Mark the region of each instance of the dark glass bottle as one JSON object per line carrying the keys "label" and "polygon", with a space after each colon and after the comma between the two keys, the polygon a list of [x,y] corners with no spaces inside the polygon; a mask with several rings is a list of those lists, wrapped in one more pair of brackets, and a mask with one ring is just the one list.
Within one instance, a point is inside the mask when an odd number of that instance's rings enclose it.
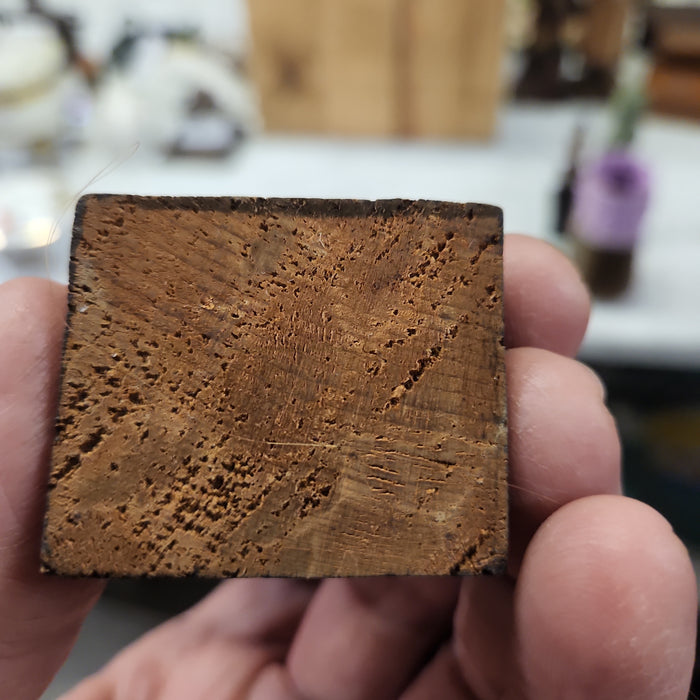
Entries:
{"label": "dark glass bottle", "polygon": [[555,205],[554,229],[557,234],[562,235],[568,234],[568,227],[573,203],[575,183],[577,177],[579,162],[583,141],[583,129],[579,125],[575,130],[572,139],[568,161],[568,166],[562,182],[556,194]]}

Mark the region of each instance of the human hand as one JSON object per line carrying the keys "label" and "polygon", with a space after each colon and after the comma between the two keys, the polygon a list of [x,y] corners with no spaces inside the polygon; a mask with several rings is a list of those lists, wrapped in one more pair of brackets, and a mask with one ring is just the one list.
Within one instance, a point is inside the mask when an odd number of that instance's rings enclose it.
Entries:
{"label": "human hand", "polygon": [[[511,546],[508,576],[492,578],[384,578],[309,582],[271,579],[226,581],[194,608],[145,636],[69,694],[66,700],[326,700],[548,698],[685,700],[694,652],[696,587],[687,553],[664,519],[649,507],[620,496],[619,446],[614,423],[604,405],[604,390],[594,374],[574,360],[588,317],[588,297],[572,266],[549,246],[524,237],[510,236],[505,245],[505,291],[511,497]],[[37,700],[68,652],[84,618],[104,585],[96,580],[66,580],[38,574],[38,553],[64,324],[65,288],[42,280],[15,280],[0,289],[0,699]]]}

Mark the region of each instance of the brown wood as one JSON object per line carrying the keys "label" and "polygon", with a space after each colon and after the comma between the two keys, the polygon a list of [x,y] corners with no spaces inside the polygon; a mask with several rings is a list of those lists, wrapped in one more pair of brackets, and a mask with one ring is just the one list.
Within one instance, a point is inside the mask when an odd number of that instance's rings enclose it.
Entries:
{"label": "brown wood", "polygon": [[[253,45],[253,72],[260,96],[265,127],[270,130],[319,132],[344,135],[403,136],[450,138],[483,138],[491,135],[502,95],[501,62],[505,53],[505,0],[302,0],[249,0]],[[294,80],[289,80],[290,66],[294,66]]]}
{"label": "brown wood", "polygon": [[650,74],[647,88],[649,103],[653,111],[662,114],[700,120],[700,61],[661,59],[656,62]]}
{"label": "brown wood", "polygon": [[45,570],[69,575],[340,576],[387,574],[459,574],[503,570],[507,546],[506,421],[502,303],[502,212],[492,207],[434,202],[157,198],[93,194],[79,201],[71,261],[69,307],[56,441],[53,452],[42,557]]}
{"label": "brown wood", "polygon": [[323,69],[323,117],[326,130],[333,133],[361,136],[391,136],[397,132],[397,81],[396,62],[398,47],[397,19],[405,0],[324,0],[324,9],[321,46]]}
{"label": "brown wood", "polygon": [[625,27],[633,7],[633,0],[592,0],[588,11],[585,36],[582,43],[582,50],[589,66],[613,71],[616,67],[625,44]]}
{"label": "brown wood", "polygon": [[253,70],[261,109],[266,129],[274,131],[321,131],[325,129],[325,83],[322,47],[323,34],[320,30],[320,17],[326,0],[296,0],[290,2],[275,0],[253,0],[250,4],[250,17],[252,34],[255,38],[255,50],[253,54]]}
{"label": "brown wood", "polygon": [[653,33],[653,50],[657,59],[700,59],[700,8],[689,5],[675,7],[653,6],[650,11]]}
{"label": "brown wood", "polygon": [[505,0],[492,0],[479,2],[459,0],[411,0],[411,33],[409,57],[409,106],[410,134],[457,138],[467,135],[474,138],[486,138],[492,135],[495,124],[495,115],[503,93],[502,66],[505,45]]}

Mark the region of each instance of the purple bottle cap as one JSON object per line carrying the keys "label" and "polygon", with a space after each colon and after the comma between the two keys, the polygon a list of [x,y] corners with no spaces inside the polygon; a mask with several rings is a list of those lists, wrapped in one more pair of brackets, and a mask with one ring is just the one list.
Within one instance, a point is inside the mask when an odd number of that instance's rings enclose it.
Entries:
{"label": "purple bottle cap", "polygon": [[614,151],[583,168],[576,182],[572,217],[574,234],[581,240],[599,249],[618,251],[631,251],[638,240],[642,219],[649,203],[650,179],[647,169],[625,151]]}

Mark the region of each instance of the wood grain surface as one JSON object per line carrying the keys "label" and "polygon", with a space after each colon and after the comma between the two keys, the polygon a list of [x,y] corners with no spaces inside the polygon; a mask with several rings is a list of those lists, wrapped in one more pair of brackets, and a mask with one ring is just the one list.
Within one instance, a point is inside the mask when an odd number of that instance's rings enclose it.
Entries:
{"label": "wood grain surface", "polygon": [[71,260],[69,308],[42,555],[44,570],[67,575],[136,576],[329,576],[492,573],[503,570],[507,546],[506,422],[502,300],[502,215],[491,206],[434,202],[212,198],[152,198],[90,194],[77,207]]}

